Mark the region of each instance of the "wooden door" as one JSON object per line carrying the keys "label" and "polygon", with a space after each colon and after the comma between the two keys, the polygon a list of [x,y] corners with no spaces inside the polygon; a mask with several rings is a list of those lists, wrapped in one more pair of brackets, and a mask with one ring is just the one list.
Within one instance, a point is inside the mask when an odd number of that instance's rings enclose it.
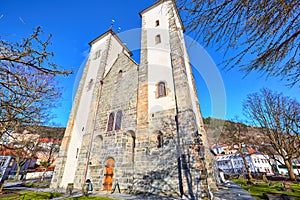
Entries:
{"label": "wooden door", "polygon": [[105,166],[104,181],[103,186],[103,190],[112,190],[112,186],[114,171],[114,160],[111,158],[109,158],[106,162]]}

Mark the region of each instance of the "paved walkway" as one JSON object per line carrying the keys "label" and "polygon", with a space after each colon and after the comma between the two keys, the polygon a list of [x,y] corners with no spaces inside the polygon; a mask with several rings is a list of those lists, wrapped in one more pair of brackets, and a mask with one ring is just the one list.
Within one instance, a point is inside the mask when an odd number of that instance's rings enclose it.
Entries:
{"label": "paved walkway", "polygon": [[229,182],[223,184],[219,186],[219,190],[215,192],[214,193],[214,200],[255,200],[249,193],[238,185],[231,181],[227,181]]}
{"label": "paved walkway", "polygon": [[[213,193],[213,200],[255,200],[247,191],[243,189],[232,181],[222,184],[219,188],[219,190]],[[122,193],[103,193],[99,194],[90,194],[90,196],[104,196],[117,199],[124,200],[178,200],[181,198],[169,197],[163,197],[155,195],[147,194],[134,195],[130,194]],[[6,189],[17,190],[26,190],[42,192],[55,192],[64,193],[67,191],[64,189],[38,188],[29,188],[23,187],[21,186],[21,182],[17,182],[5,182],[4,188]],[[83,195],[82,194],[80,190],[74,190],[72,196],[72,197],[79,197]],[[67,195],[58,198],[56,198],[56,200],[61,199],[65,199],[71,197],[71,196]]]}

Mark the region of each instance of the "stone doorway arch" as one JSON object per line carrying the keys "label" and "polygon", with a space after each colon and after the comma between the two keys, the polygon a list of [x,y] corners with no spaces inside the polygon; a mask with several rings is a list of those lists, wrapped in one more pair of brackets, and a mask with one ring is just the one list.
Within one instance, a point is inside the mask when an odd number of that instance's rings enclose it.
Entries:
{"label": "stone doorway arch", "polygon": [[113,158],[108,158],[105,163],[104,177],[103,190],[110,190],[108,191],[112,190],[112,186],[114,173],[115,162]]}

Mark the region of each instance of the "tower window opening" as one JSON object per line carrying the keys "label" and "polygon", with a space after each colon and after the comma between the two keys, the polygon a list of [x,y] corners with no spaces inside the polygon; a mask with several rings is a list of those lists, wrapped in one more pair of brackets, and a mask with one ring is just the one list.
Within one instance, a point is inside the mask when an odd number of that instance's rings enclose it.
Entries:
{"label": "tower window opening", "polygon": [[158,134],[157,137],[157,148],[162,148],[163,146],[163,135],[162,134]]}
{"label": "tower window opening", "polygon": [[165,83],[163,82],[159,82],[158,84],[157,91],[158,97],[165,97],[166,96],[166,92]]}
{"label": "tower window opening", "polygon": [[88,83],[87,87],[87,91],[90,91],[92,88],[94,82],[95,81],[91,78]]}
{"label": "tower window opening", "polygon": [[118,81],[122,79],[122,75],[123,71],[121,69],[118,73],[117,79]]}
{"label": "tower window opening", "polygon": [[112,131],[113,130],[114,118],[114,112],[113,112],[111,113],[110,113],[108,121],[107,130],[108,131]]}
{"label": "tower window opening", "polygon": [[135,154],[134,156],[135,148],[135,138],[136,137],[132,136],[132,162],[134,162],[134,158]]}
{"label": "tower window opening", "polygon": [[157,44],[161,43],[161,36],[159,34],[155,36],[155,44]]}
{"label": "tower window opening", "polygon": [[79,148],[77,148],[76,151],[76,160],[78,158],[79,150]]}
{"label": "tower window opening", "polygon": [[98,59],[101,55],[101,50],[99,50],[95,52],[94,56],[94,60]]}
{"label": "tower window opening", "polygon": [[122,117],[122,111],[118,111],[116,115],[116,116],[115,130],[120,130],[121,129]]}
{"label": "tower window opening", "polygon": [[160,24],[159,20],[156,20],[155,25],[156,27],[160,25]]}

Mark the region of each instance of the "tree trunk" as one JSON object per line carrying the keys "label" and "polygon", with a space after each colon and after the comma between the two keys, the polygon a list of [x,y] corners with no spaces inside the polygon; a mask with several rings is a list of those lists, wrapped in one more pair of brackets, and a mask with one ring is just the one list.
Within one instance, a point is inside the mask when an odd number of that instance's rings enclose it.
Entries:
{"label": "tree trunk", "polygon": [[296,177],[293,170],[291,162],[288,160],[284,160],[284,162],[287,168],[289,176],[292,181],[296,180]]}
{"label": "tree trunk", "polygon": [[0,194],[2,194],[2,192],[4,185],[4,180],[1,180],[0,183]]}
{"label": "tree trunk", "polygon": [[245,166],[248,177],[249,178],[247,178],[250,182],[253,178],[250,171],[249,167],[247,163],[245,155],[243,151],[242,145],[243,144],[239,143],[239,152],[243,160],[243,162]]}
{"label": "tree trunk", "polygon": [[41,177],[41,182],[43,182],[45,177],[45,174],[47,170],[47,168],[45,168],[43,173]]}
{"label": "tree trunk", "polygon": [[14,180],[18,180],[19,174],[20,174],[21,166],[19,165],[18,164],[16,174]]}
{"label": "tree trunk", "polygon": [[251,174],[251,172],[247,163],[244,153],[241,153],[241,154],[243,161],[243,162],[245,166],[248,177],[248,179],[250,182],[253,178]]}

